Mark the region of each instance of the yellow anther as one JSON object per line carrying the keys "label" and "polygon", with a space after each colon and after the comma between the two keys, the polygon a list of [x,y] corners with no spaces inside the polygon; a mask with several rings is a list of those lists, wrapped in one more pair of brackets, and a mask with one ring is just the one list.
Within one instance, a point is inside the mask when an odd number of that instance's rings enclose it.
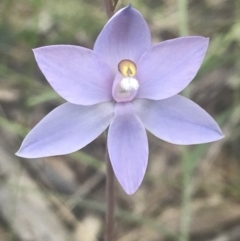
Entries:
{"label": "yellow anther", "polygon": [[118,68],[119,71],[123,76],[128,77],[133,77],[135,76],[137,71],[137,67],[136,67],[135,63],[130,60],[125,59],[120,62],[119,61]]}

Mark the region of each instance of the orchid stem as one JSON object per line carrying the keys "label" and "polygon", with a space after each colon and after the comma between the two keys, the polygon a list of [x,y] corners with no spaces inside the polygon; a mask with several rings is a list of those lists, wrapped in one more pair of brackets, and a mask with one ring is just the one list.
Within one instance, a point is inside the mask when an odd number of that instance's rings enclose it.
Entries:
{"label": "orchid stem", "polygon": [[113,241],[114,239],[114,208],[115,204],[114,191],[114,174],[111,163],[110,161],[108,151],[106,146],[106,168],[107,172],[106,179],[106,199],[107,203],[106,214],[106,222],[105,237],[105,241]]}
{"label": "orchid stem", "polygon": [[[105,241],[113,241],[114,239],[114,209],[115,205],[114,184],[114,174],[108,152],[107,143],[106,146],[106,151],[105,155],[106,165],[106,199],[107,205],[106,210],[105,237]],[[114,0],[114,5],[111,0],[103,0],[108,18],[110,19],[112,16],[117,5],[118,1],[119,0]],[[107,137],[107,131],[106,134],[106,139]]]}

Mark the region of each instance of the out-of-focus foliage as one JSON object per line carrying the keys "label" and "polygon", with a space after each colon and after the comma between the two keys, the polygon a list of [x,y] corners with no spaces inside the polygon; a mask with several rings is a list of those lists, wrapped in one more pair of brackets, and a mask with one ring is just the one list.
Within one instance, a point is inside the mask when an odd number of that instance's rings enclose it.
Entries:
{"label": "out-of-focus foliage", "polygon": [[[104,184],[104,164],[103,160],[105,143],[103,135],[81,151],[68,156],[34,160],[17,159],[14,154],[25,135],[47,113],[64,101],[50,87],[38,68],[33,56],[31,49],[45,45],[58,44],[72,44],[92,48],[96,37],[107,20],[102,1],[64,0],[0,0],[0,241],[21,240],[87,240],[103,240]],[[173,240],[187,241],[189,237],[193,240],[224,240],[229,241],[240,240],[240,160],[240,0],[234,0],[178,0],[136,0],[131,2],[143,15],[149,24],[153,38],[153,43],[187,34],[210,37],[210,45],[204,63],[197,76],[183,94],[192,99],[205,109],[218,121],[226,136],[223,140],[216,143],[189,147],[181,147],[166,143],[149,134],[150,156],[148,171],[142,186],[136,194],[129,197],[116,184],[118,204],[117,217],[117,236],[119,241],[138,241]],[[118,9],[130,3],[125,0],[118,3]]]}

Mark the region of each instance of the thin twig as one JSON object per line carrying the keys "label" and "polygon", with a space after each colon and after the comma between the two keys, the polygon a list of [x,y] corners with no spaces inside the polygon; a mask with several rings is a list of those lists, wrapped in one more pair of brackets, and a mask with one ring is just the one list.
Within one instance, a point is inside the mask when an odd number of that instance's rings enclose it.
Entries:
{"label": "thin twig", "polygon": [[112,17],[114,9],[113,10],[113,6],[111,0],[103,0],[104,2],[105,7],[107,15],[109,19]]}
{"label": "thin twig", "polygon": [[114,12],[116,7],[118,3],[118,0],[115,0],[114,2],[112,11]]}
{"label": "thin twig", "polygon": [[80,199],[81,200],[85,198],[105,177],[105,172],[104,174],[102,170],[101,172],[98,172],[91,177],[82,185],[81,186],[67,201],[65,204],[71,211],[78,203]]}

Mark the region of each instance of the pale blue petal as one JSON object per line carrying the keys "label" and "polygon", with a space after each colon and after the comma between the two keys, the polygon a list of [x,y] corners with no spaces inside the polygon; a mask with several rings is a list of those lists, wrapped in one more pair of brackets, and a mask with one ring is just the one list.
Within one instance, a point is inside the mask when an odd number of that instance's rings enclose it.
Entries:
{"label": "pale blue petal", "polygon": [[66,103],[58,107],[51,112],[36,125],[25,138],[19,150],[16,155],[27,158],[34,158],[67,154],[74,152],[82,148],[88,144],[101,134],[108,126],[113,117],[114,103],[109,102],[88,106],[82,106]]}
{"label": "pale blue petal", "polygon": [[123,103],[117,103],[115,109],[115,117],[109,128],[108,137],[108,147],[110,159],[116,176],[118,180],[127,194],[133,194],[139,187],[143,179],[146,170],[148,158],[148,142],[146,132],[144,127],[142,123],[135,113],[131,102],[127,102]]}
{"label": "pale blue petal", "polygon": [[157,101],[144,99],[136,99],[134,102],[134,106],[141,120],[147,129],[153,134],[159,138],[171,143],[185,145],[205,143],[216,141],[224,137],[219,126],[215,121],[208,113],[195,103],[188,99],[182,96],[177,95],[170,98],[162,100]]}
{"label": "pale blue petal", "polygon": [[91,50],[82,47],[63,45],[56,46],[52,46],[42,47],[34,50],[36,60],[41,70],[55,91],[70,103],[82,105],[90,105],[111,100],[112,99],[111,90],[114,77],[109,66],[101,60],[99,56]]}
{"label": "pale blue petal", "polygon": [[208,45],[208,38],[194,36],[192,37],[183,37],[166,41],[163,42],[154,46],[145,53],[137,63],[138,70],[136,79],[137,78],[140,84],[138,91],[138,98],[145,98],[157,100],[168,98],[180,92],[192,81],[200,67],[204,58]]}
{"label": "pale blue petal", "polygon": [[135,9],[129,5],[116,13],[107,23],[103,29],[100,33],[94,45],[94,49],[109,65],[115,73],[118,67],[119,62],[124,59],[129,59],[135,62],[139,59],[144,52],[151,47],[151,37],[150,32],[148,26],[146,22],[140,13]]}

